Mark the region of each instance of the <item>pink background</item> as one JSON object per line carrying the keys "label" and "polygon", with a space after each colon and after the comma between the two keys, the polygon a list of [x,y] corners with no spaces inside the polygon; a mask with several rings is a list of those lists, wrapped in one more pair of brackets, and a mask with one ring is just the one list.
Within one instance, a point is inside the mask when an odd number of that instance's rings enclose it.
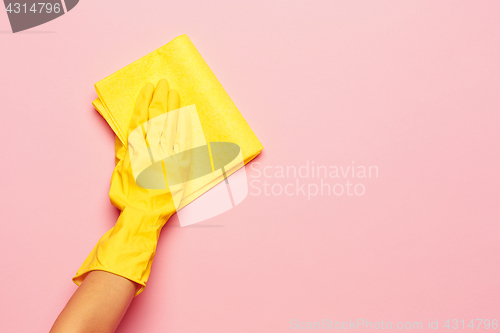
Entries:
{"label": "pink background", "polygon": [[[96,95],[92,84],[183,33],[188,34],[266,148],[253,167],[304,165],[308,160],[323,165],[377,165],[380,178],[365,181],[366,195],[358,197],[250,196],[235,209],[197,225],[180,229],[175,218],[163,229],[147,290],[136,298],[117,332],[290,332],[290,319],[304,322],[322,320],[421,321],[426,329],[430,319],[443,325],[446,319],[500,319],[499,221],[500,151],[500,1],[383,1],[259,1],[107,1],[83,0],[67,15],[26,32],[12,35],[5,11],[0,10],[0,80],[2,158],[0,184],[2,232],[0,236],[1,295],[0,324],[2,332],[47,332],[76,287],[70,280],[101,235],[113,225],[118,213],[108,200],[109,182],[114,163],[113,133],[91,104]],[[274,183],[287,184],[291,179],[270,179]]]}

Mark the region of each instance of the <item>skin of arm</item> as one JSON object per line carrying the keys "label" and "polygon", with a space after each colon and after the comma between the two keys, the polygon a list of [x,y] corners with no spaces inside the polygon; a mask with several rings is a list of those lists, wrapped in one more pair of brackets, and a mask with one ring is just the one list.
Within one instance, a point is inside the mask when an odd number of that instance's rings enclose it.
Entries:
{"label": "skin of arm", "polygon": [[96,270],[89,272],[85,279],[75,292],[56,320],[52,328],[49,333],[111,333],[115,331],[129,306],[139,285],[125,278],[108,272]]}

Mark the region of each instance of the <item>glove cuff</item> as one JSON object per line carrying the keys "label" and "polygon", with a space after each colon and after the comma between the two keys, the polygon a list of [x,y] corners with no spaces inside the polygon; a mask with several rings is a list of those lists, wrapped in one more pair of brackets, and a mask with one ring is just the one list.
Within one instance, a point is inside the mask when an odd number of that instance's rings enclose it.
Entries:
{"label": "glove cuff", "polygon": [[162,227],[171,215],[166,216],[160,213],[155,213],[139,210],[135,208],[127,206],[121,213],[114,227],[103,235],[72,279],[75,284],[80,285],[90,271],[97,270],[106,271],[126,278],[140,285],[135,295],[136,296],[144,290],[151,271],[151,265],[155,255],[158,238]]}

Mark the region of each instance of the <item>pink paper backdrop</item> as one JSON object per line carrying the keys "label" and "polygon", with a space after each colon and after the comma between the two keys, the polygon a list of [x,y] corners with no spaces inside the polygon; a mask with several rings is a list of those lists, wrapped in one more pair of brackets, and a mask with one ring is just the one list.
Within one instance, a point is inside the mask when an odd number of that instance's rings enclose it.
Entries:
{"label": "pink paper backdrop", "polygon": [[[107,1],[83,0],[69,14],[26,32],[11,34],[6,13],[0,9],[0,82],[2,159],[0,180],[1,224],[0,244],[1,290],[0,327],[1,332],[47,332],[76,287],[70,280],[101,235],[112,226],[118,214],[108,199],[109,182],[114,163],[113,133],[90,104],[96,95],[92,84],[183,33],[189,35],[266,148],[247,172],[252,185],[248,199],[229,212],[193,226],[180,229],[175,218],[163,229],[148,288],[135,300],[117,332],[292,332],[291,320],[344,322],[360,319],[376,322],[422,322],[426,332],[429,320],[438,321],[442,331],[445,320],[500,319],[499,221],[500,151],[500,1],[480,1],[298,1]],[[379,177],[351,180],[364,185],[365,195],[317,195],[309,199],[302,194],[254,195],[266,180],[276,193],[297,178],[256,177],[265,167],[268,175],[281,167],[313,164],[331,166],[378,166]],[[298,179],[303,184],[319,184],[320,178]],[[324,179],[332,184],[345,179]]]}

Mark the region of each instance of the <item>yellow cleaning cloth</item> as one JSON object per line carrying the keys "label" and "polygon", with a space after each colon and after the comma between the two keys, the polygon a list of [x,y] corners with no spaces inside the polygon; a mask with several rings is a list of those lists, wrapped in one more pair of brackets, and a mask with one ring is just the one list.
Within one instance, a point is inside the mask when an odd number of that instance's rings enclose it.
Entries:
{"label": "yellow cleaning cloth", "polygon": [[[127,131],[134,108],[138,93],[147,82],[155,84],[162,78],[166,78],[171,88],[177,90],[180,95],[181,107],[195,105],[204,136],[203,140],[207,142],[229,142],[237,144],[241,149],[241,153],[245,164],[258,155],[263,147],[216,77],[186,34],[182,35],[163,46],[100,81],[94,85],[99,98],[93,102],[94,107],[104,117],[123,144],[127,144]],[[214,174],[210,180],[204,179],[191,184],[187,199],[183,206],[192,201],[210,189],[223,179],[220,174]],[[237,168],[227,170],[226,175],[232,174]]]}

